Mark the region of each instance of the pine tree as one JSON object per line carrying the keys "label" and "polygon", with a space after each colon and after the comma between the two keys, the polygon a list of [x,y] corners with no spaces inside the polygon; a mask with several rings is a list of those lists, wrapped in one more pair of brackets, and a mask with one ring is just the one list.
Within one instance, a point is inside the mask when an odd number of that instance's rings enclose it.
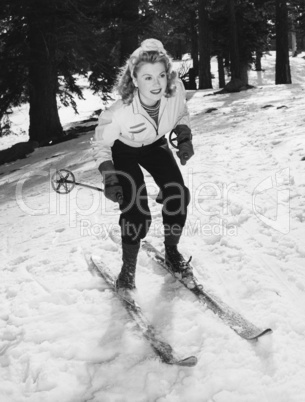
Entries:
{"label": "pine tree", "polygon": [[242,88],[248,88],[248,70],[255,61],[255,57],[257,53],[261,54],[268,49],[268,44],[271,24],[269,23],[270,17],[267,15],[265,6],[266,0],[245,1],[237,0],[213,0],[211,8],[211,29],[213,41],[212,40],[211,54],[217,56],[219,63],[219,74],[221,78],[220,88],[224,85],[223,68],[224,60],[225,60],[231,76],[231,80],[225,88],[225,92],[238,91]]}
{"label": "pine tree", "polygon": [[291,78],[289,58],[288,33],[288,10],[286,0],[276,0],[276,73],[275,84],[291,84]]}
{"label": "pine tree", "polygon": [[44,144],[55,138],[60,138],[63,134],[58,115],[57,95],[65,106],[70,105],[76,108],[74,96],[82,97],[82,91],[76,82],[75,74],[82,74],[88,77],[93,90],[99,93],[104,101],[108,99],[116,74],[119,58],[118,39],[119,31],[112,18],[111,9],[106,1],[92,0],[76,0],[72,2],[65,0],[5,0],[5,4],[0,10],[0,89],[0,121],[11,107],[28,100],[30,104],[30,139]]}
{"label": "pine tree", "polygon": [[119,4],[121,16],[121,22],[120,26],[121,32],[121,45],[120,60],[120,64],[123,65],[125,61],[132,52],[138,47],[139,43],[139,22],[140,18],[139,14],[140,0],[120,0]]}
{"label": "pine tree", "polygon": [[41,7],[41,0],[32,0],[31,8],[31,12],[25,14],[27,23],[28,33],[29,61],[28,68],[30,116],[29,137],[31,141],[36,141],[43,144],[46,141],[59,138],[63,136],[63,131],[59,117],[56,97],[58,85],[57,75],[56,54],[57,49],[56,40],[56,10],[54,0],[48,1],[47,6]]}
{"label": "pine tree", "polygon": [[212,88],[212,84],[210,68],[210,38],[209,21],[208,4],[208,0],[198,0],[199,27],[199,81],[199,89],[205,89]]}

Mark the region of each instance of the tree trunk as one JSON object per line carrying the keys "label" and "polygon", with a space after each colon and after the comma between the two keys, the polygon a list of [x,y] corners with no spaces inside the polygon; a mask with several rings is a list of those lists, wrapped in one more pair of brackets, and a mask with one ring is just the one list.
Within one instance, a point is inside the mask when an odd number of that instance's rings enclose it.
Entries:
{"label": "tree trunk", "polygon": [[248,66],[240,59],[238,39],[237,30],[237,26],[235,12],[235,4],[234,0],[227,0],[228,14],[230,34],[229,40],[230,58],[230,68],[231,78],[230,82],[226,84],[224,90],[227,92],[238,92],[242,89],[247,88],[248,82]]}
{"label": "tree trunk", "polygon": [[241,79],[242,83],[246,86],[248,85],[248,72],[249,68],[248,63],[242,63],[240,67],[241,75]]}
{"label": "tree trunk", "polygon": [[30,58],[29,65],[29,99],[30,107],[29,116],[30,120],[29,133],[30,140],[35,141],[42,145],[48,142],[52,139],[57,139],[63,136],[63,132],[59,117],[56,96],[58,83],[57,78],[57,72],[55,58],[55,12],[53,8],[49,12],[37,2],[36,11],[28,17]]}
{"label": "tree trunk", "polygon": [[258,71],[262,71],[262,66],[261,64],[262,52],[258,50],[256,51],[255,60],[255,70]]}
{"label": "tree trunk", "polygon": [[205,89],[212,88],[212,83],[210,69],[210,58],[209,35],[209,24],[208,17],[207,4],[208,0],[198,0],[199,28],[199,58],[200,56],[199,65],[199,89]]}
{"label": "tree trunk", "polygon": [[189,75],[190,81],[189,80],[190,89],[197,89],[196,78],[198,75],[199,68],[198,49],[198,35],[196,27],[196,13],[192,11],[191,12],[191,55],[193,62],[193,66],[192,70]]}
{"label": "tree trunk", "polygon": [[219,88],[224,88],[225,86],[225,77],[224,62],[223,57],[219,56],[217,56],[218,69],[219,83]]}
{"label": "tree trunk", "polygon": [[292,57],[296,57],[297,55],[297,44],[296,31],[294,25],[294,23],[292,23],[291,38],[292,55]]}
{"label": "tree trunk", "polygon": [[289,59],[288,31],[288,11],[287,7],[286,0],[276,0],[276,65],[275,84],[291,84],[291,77]]}
{"label": "tree trunk", "polygon": [[121,41],[120,64],[123,65],[126,61],[130,55],[139,45],[138,41],[139,13],[139,0],[121,0],[121,10],[122,20]]}
{"label": "tree trunk", "polygon": [[229,40],[230,46],[229,44],[230,52],[230,65],[231,77],[231,81],[236,80],[241,80],[240,60],[239,51],[237,32],[236,18],[235,13],[235,5],[234,0],[227,0],[228,10],[229,22],[230,36]]}

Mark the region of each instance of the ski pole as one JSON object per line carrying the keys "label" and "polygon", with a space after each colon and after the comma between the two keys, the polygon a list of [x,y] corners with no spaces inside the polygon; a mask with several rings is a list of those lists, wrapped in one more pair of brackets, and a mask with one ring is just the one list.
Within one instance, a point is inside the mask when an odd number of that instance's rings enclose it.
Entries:
{"label": "ski pole", "polygon": [[[102,188],[78,182],[77,182],[73,173],[67,169],[60,169],[55,172],[52,176],[51,180],[51,184],[54,191],[60,194],[67,194],[71,192],[76,185],[92,189],[101,192],[106,192]],[[117,200],[120,205],[123,201],[123,195],[119,191],[116,195]]]}

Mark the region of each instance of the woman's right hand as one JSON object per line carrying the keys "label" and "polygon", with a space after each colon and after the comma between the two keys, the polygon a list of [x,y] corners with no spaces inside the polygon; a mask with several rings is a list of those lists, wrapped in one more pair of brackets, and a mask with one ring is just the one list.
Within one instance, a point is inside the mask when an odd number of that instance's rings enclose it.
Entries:
{"label": "woman's right hand", "polygon": [[118,183],[114,183],[116,184],[106,185],[104,189],[104,193],[106,198],[109,199],[114,202],[118,202],[120,206],[123,202],[123,194],[122,185],[121,187]]}
{"label": "woman's right hand", "polygon": [[105,161],[99,165],[99,170],[103,177],[104,185],[104,191],[105,197],[109,199],[114,202],[117,202],[121,205],[123,202],[123,191],[121,186],[119,183],[113,163],[111,160],[106,160],[108,161]]}

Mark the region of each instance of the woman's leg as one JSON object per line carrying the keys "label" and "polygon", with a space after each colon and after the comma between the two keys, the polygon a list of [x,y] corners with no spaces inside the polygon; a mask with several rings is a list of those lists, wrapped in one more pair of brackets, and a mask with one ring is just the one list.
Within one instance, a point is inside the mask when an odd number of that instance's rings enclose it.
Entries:
{"label": "woman's leg", "polygon": [[187,206],[190,200],[189,192],[187,188],[184,184],[183,178],[174,156],[169,148],[166,139],[158,146],[152,147],[148,150],[145,149],[148,147],[143,147],[140,163],[152,176],[159,187],[161,191],[160,195],[162,199],[163,207],[162,211],[164,228],[165,244],[178,244],[187,216]]}
{"label": "woman's leg", "polygon": [[140,148],[136,148],[130,147],[118,141],[117,140],[112,149],[114,166],[121,186],[122,186],[124,203],[120,206],[121,211],[120,222],[123,243],[136,244],[145,237],[151,223],[151,214],[148,205],[147,192],[142,171],[138,163],[139,157],[139,152]]}
{"label": "woman's leg", "polygon": [[119,222],[121,227],[122,247],[122,256],[123,264],[119,275],[116,282],[117,289],[123,298],[130,300],[129,291],[135,288],[135,277],[137,258],[140,246],[140,240],[144,238],[149,228],[151,221],[151,215],[148,207],[147,192],[142,171],[138,163],[138,153],[137,148],[129,147],[117,140],[112,149],[113,160],[115,169],[123,192],[123,204],[120,205],[121,213]]}
{"label": "woman's leg", "polygon": [[187,260],[186,261],[180,253],[177,248],[187,216],[187,206],[190,200],[189,191],[185,185],[179,168],[173,155],[166,142],[152,149],[150,153],[145,154],[144,149],[141,160],[141,164],[153,177],[162,192],[164,233],[165,257],[165,262],[172,271],[190,287],[194,286],[192,268]]}

